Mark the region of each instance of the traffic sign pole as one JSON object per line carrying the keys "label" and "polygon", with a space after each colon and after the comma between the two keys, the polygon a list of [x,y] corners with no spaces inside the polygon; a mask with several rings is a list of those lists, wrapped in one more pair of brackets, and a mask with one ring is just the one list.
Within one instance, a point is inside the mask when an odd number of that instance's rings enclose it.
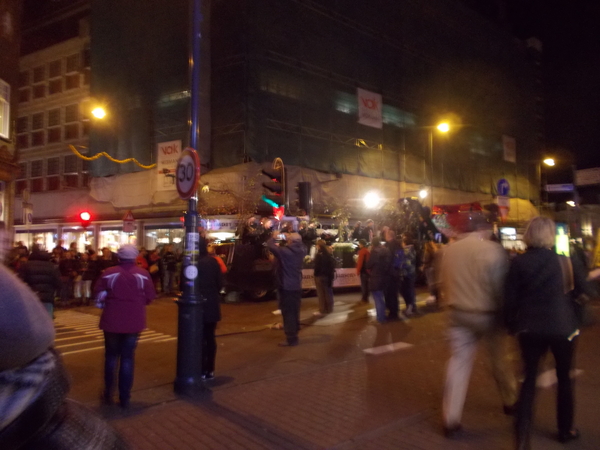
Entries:
{"label": "traffic sign pole", "polygon": [[[186,233],[184,260],[182,266],[182,295],[178,301],[178,328],[176,377],[174,383],[174,390],[178,395],[196,396],[206,390],[202,377],[203,305],[196,288],[196,279],[198,275],[197,260],[201,243],[198,228],[197,197],[197,189],[200,173],[199,157],[194,149],[185,149],[178,163],[176,175],[177,189],[182,199],[188,199],[188,208],[184,215],[184,221]],[[190,16],[190,55],[189,59],[190,77],[190,146],[198,149],[200,81],[201,0],[192,0],[192,12]]]}

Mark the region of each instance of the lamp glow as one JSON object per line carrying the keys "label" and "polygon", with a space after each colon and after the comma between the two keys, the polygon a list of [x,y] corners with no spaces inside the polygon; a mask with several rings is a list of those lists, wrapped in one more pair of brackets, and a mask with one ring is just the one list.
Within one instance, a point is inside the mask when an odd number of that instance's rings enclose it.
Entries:
{"label": "lamp glow", "polygon": [[379,206],[381,199],[378,193],[373,191],[372,191],[370,192],[369,192],[364,196],[363,201],[366,207],[370,209],[373,209]]}
{"label": "lamp glow", "polygon": [[566,204],[572,207],[575,207],[576,205],[574,201],[570,200],[571,201],[567,201]]}
{"label": "lamp glow", "polygon": [[445,133],[449,131],[450,130],[450,126],[447,122],[443,122],[439,124],[438,124],[436,128],[438,129],[438,131]]}
{"label": "lamp glow", "polygon": [[99,119],[103,119],[106,115],[106,111],[101,107],[95,107],[91,112],[93,116]]}
{"label": "lamp glow", "polygon": [[543,163],[548,166],[554,166],[555,164],[555,162],[553,158],[547,158],[543,160]]}
{"label": "lamp glow", "polygon": [[425,199],[428,195],[428,191],[425,189],[421,189],[419,192],[419,196],[421,199]]}

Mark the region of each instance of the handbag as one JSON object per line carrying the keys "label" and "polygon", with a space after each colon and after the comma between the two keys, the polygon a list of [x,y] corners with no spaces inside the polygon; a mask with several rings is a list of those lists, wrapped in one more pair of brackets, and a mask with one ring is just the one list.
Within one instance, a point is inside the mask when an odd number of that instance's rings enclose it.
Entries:
{"label": "handbag", "polygon": [[150,266],[148,270],[150,274],[154,274],[158,272],[159,269],[158,264],[154,264]]}
{"label": "handbag", "polygon": [[595,318],[589,306],[590,298],[585,292],[577,293],[576,291],[574,281],[573,266],[570,258],[559,254],[559,259],[561,267],[565,292],[572,305],[579,326],[587,326],[595,324]]}

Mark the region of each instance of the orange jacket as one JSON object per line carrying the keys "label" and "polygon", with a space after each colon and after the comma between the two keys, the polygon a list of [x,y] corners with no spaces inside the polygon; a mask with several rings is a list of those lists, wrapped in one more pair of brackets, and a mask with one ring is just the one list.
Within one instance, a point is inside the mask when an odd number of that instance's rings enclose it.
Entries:
{"label": "orange jacket", "polygon": [[216,259],[219,264],[221,271],[223,274],[227,272],[227,268],[221,257],[217,255],[211,255],[212,257]]}
{"label": "orange jacket", "polygon": [[365,267],[369,257],[370,253],[368,249],[369,248],[364,247],[358,251],[358,258],[356,268],[356,274],[360,276],[361,270],[364,264]]}

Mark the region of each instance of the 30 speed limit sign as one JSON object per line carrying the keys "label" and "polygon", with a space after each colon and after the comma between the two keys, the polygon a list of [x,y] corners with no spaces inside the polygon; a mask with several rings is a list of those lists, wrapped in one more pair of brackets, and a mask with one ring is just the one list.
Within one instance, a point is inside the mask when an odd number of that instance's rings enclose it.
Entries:
{"label": "30 speed limit sign", "polygon": [[197,152],[193,149],[188,147],[184,149],[180,158],[178,161],[176,171],[176,187],[179,194],[180,198],[185,200],[190,198],[195,194],[200,178],[200,162]]}

